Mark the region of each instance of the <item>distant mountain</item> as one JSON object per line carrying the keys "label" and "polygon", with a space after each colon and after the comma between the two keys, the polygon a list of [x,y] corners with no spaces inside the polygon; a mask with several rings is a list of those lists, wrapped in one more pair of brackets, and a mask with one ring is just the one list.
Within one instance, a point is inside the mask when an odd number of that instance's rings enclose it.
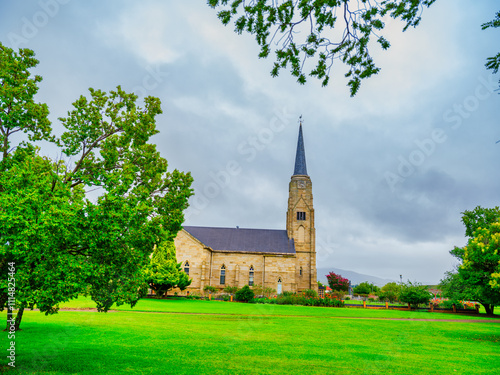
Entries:
{"label": "distant mountain", "polygon": [[318,281],[322,282],[323,284],[327,285],[327,281],[326,276],[329,272],[333,272],[339,274],[343,277],[348,279],[351,281],[351,285],[355,285],[366,281],[375,285],[381,287],[390,282],[397,282],[397,280],[385,279],[374,276],[362,274],[352,271],[333,268],[317,268],[317,275]]}

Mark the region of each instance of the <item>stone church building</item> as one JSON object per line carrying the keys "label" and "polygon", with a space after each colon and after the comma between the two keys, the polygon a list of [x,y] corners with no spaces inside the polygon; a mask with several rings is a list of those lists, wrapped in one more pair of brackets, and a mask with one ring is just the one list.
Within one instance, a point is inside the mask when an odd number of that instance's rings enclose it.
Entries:
{"label": "stone church building", "polygon": [[307,172],[302,127],[300,123],[294,172],[289,183],[288,209],[286,215],[286,230],[228,228],[185,226],[178,234],[175,241],[177,260],[182,263],[182,268],[192,279],[192,283],[185,291],[201,293],[207,284],[222,290],[226,286],[244,287],[244,285],[270,287],[279,294],[284,291],[302,291],[308,289],[318,290],[317,281],[314,216],[312,184]]}

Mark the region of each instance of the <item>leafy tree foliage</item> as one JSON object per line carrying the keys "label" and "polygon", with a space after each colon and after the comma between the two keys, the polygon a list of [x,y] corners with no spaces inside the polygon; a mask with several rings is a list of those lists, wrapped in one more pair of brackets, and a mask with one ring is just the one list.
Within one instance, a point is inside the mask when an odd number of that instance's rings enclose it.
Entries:
{"label": "leafy tree foliage", "polygon": [[237,291],[235,295],[235,299],[238,301],[247,302],[251,301],[254,297],[254,293],[252,289],[247,285],[244,286],[244,287]]}
{"label": "leafy tree foliage", "polygon": [[[17,322],[18,328],[25,308],[37,308],[48,314],[56,312],[60,303],[75,297],[85,290],[96,303],[99,311],[107,311],[113,304],[136,303],[144,284],[143,269],[153,248],[173,239],[181,227],[192,180],[190,173],[167,172],[167,161],[161,157],[153,144],[148,143],[150,137],[157,133],[155,118],[161,113],[160,102],[157,98],[147,97],[143,107],[138,106],[136,95],[125,93],[120,87],[108,94],[98,90],[90,89],[90,97],[82,96],[73,103],[73,108],[61,121],[66,131],[58,139],[52,134],[47,105],[34,101],[41,77],[31,75],[30,70],[38,64],[32,51],[25,49],[16,52],[0,44],[0,268],[5,274],[8,263],[15,263]],[[66,160],[53,160],[43,155],[33,142],[41,140],[52,142],[59,147]],[[6,307],[8,292],[6,281],[3,277],[0,283],[0,309]],[[96,201],[87,200],[86,192],[98,189],[100,193]],[[13,134],[25,132],[24,141],[16,143]]]}
{"label": "leafy tree foliage", "polygon": [[486,209],[478,206],[473,211],[464,211],[462,220],[466,227],[466,234],[469,238],[466,246],[462,248],[455,247],[450,253],[461,262],[456,273],[448,273],[441,282],[444,296],[454,300],[470,300],[477,301],[484,306],[487,314],[493,314],[495,306],[500,305],[500,209],[496,207],[492,209]]}
{"label": "leafy tree foliage", "polygon": [[306,60],[313,60],[313,67],[308,74],[322,81],[323,86],[328,84],[333,63],[337,59],[349,67],[345,76],[349,79],[348,84],[352,97],[359,91],[361,80],[378,73],[380,69],[375,65],[368,48],[370,40],[373,36],[384,50],[390,47],[389,41],[379,34],[385,26],[383,18],[387,15],[395,19],[401,19],[405,24],[403,31],[420,23],[422,9],[431,5],[436,0],[388,0],[376,1],[320,0],[272,0],[247,1],[241,0],[208,0],[209,5],[214,8],[222,7],[217,16],[225,26],[234,20],[235,30],[238,34],[247,32],[255,36],[257,42],[261,49],[259,57],[264,58],[269,56],[275,43],[276,61],[271,72],[271,76],[277,76],[281,69],[290,68],[291,73],[301,85],[306,82]]}
{"label": "leafy tree foliage", "polygon": [[380,300],[386,300],[392,303],[393,302],[397,300],[399,293],[402,287],[395,282],[390,282],[385,285],[381,288],[377,294]]}
{"label": "leafy tree foliage", "polygon": [[405,303],[409,303],[412,308],[416,308],[420,305],[427,305],[433,296],[428,290],[427,286],[421,284],[416,282],[411,284],[410,280],[407,284],[403,283],[401,286],[401,289],[399,293],[399,300]]}
{"label": "leafy tree foliage", "polygon": [[371,283],[367,282],[362,282],[354,287],[353,289],[353,293],[356,294],[367,294],[376,293],[381,289],[377,286]]}
{"label": "leafy tree foliage", "polygon": [[[499,52],[496,56],[488,58],[486,64],[486,68],[492,70],[494,74],[498,73],[498,72],[500,68],[500,54]],[[500,12],[498,12],[493,20],[483,24],[482,27],[483,30],[490,28],[496,28],[500,27]]]}
{"label": "leafy tree foliage", "polygon": [[333,272],[331,272],[326,276],[327,278],[328,284],[332,290],[333,291],[343,291],[347,292],[349,288],[349,280],[345,278],[344,278],[340,275]]}
{"label": "leafy tree foliage", "polygon": [[154,249],[149,265],[145,267],[144,271],[147,283],[152,290],[154,290],[157,298],[161,298],[171,289],[177,287],[181,290],[183,290],[193,282],[185,272],[181,269],[181,263],[177,263],[176,256],[175,246],[173,241],[164,241]]}

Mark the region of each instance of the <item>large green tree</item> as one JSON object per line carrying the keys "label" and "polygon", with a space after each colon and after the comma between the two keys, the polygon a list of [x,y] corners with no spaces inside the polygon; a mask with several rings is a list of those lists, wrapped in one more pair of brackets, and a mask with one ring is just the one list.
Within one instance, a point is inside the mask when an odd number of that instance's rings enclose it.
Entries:
{"label": "large green tree", "polygon": [[449,272],[441,282],[444,295],[453,300],[470,300],[477,301],[483,305],[488,315],[494,313],[494,307],[500,305],[500,289],[498,285],[498,276],[500,272],[500,209],[497,207],[489,209],[480,207],[476,207],[473,211],[464,211],[462,220],[466,228],[466,234],[469,238],[466,246],[461,248],[456,247],[449,252],[459,260],[460,264],[455,272]]}
{"label": "large green tree", "polygon": [[353,293],[356,294],[364,294],[377,293],[380,289],[380,288],[373,284],[366,281],[362,282],[354,287],[353,289]]}
{"label": "large green tree", "polygon": [[[85,291],[93,298],[99,311],[107,311],[113,304],[136,303],[145,285],[143,270],[154,247],[173,239],[181,227],[188,197],[192,195],[190,174],[177,171],[167,171],[167,162],[148,140],[157,132],[155,118],[161,113],[160,100],[152,97],[145,98],[143,107],[139,106],[136,95],[124,92],[120,87],[109,93],[91,89],[89,97],[82,96],[73,103],[73,109],[60,121],[66,130],[57,138],[52,134],[47,106],[34,100],[41,77],[31,75],[30,69],[38,65],[33,52],[26,49],[16,52],[0,44],[0,266],[4,275],[13,263],[15,268],[15,301],[19,310],[15,324],[18,329],[24,308],[37,308],[48,314],[56,312],[59,303],[70,299]],[[63,156],[58,160],[53,160],[43,155],[33,141],[49,141],[58,146]],[[9,295],[8,283],[3,278],[0,282],[0,308],[6,308]],[[88,191],[94,191],[98,198],[92,200],[87,198]],[[15,138],[14,134],[24,132],[25,137]]]}
{"label": "large green tree", "polygon": [[380,300],[387,300],[392,303],[392,302],[396,301],[401,290],[401,285],[399,285],[395,282],[391,282],[386,284],[381,288],[377,294]]}
{"label": "large green tree", "polygon": [[402,283],[398,298],[400,302],[409,303],[412,308],[416,309],[420,305],[427,305],[432,297],[433,295],[429,292],[428,287],[417,282],[411,283],[413,282],[408,281],[408,283]]}
{"label": "large green tree", "polygon": [[[208,4],[214,8],[219,8],[218,17],[225,26],[234,21],[236,34],[247,32],[254,35],[260,48],[259,57],[266,58],[275,50],[275,60],[271,75],[276,77],[282,69],[289,68],[291,73],[301,84],[305,83],[308,75],[321,80],[324,86],[328,84],[335,60],[339,60],[347,66],[346,76],[352,97],[358,92],[362,80],[380,72],[370,53],[370,40],[374,37],[382,49],[389,49],[390,42],[381,34],[385,26],[384,20],[387,16],[404,21],[403,31],[420,23],[423,9],[433,4],[437,0],[374,0],[370,1],[328,0],[260,0],[255,1],[235,0],[208,0]],[[495,57],[488,58],[487,67],[497,73],[500,62],[500,54]],[[482,25],[483,29],[500,26],[500,11],[494,20]]]}

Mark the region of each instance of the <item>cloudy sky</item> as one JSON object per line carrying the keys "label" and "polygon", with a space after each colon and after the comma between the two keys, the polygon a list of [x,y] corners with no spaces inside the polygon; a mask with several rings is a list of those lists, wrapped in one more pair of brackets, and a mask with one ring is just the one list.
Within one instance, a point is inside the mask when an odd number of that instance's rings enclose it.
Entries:
{"label": "cloudy sky", "polygon": [[284,70],[277,79],[269,77],[273,61],[258,59],[258,47],[250,35],[239,36],[219,23],[214,10],[201,1],[148,0],[142,1],[0,0],[0,41],[7,46],[34,49],[40,62],[36,72],[44,77],[37,100],[48,103],[56,133],[62,130],[56,119],[66,114],[72,102],[91,87],[110,91],[118,85],[141,96],[150,95],[160,97],[164,112],[158,119],[159,134],[153,139],[172,168],[193,172],[195,194],[186,218],[189,225],[284,229],[289,180],[293,171],[299,116],[303,116],[307,166],[313,185],[317,238],[318,267],[333,267],[386,278],[436,283],[456,264],[448,250],[466,244],[460,212],[478,206],[493,207],[500,204],[500,143],[499,108],[498,79],[483,67],[487,57],[498,54],[500,29],[481,31],[480,25],[492,19],[498,10],[498,0],[440,0],[424,13],[420,27],[401,33],[402,23],[390,20],[383,34],[392,44],[387,52],[374,45],[371,51],[382,72],[363,83],[356,98],[349,98],[344,66],[336,62],[331,82],[326,89],[312,79],[302,87]]}

